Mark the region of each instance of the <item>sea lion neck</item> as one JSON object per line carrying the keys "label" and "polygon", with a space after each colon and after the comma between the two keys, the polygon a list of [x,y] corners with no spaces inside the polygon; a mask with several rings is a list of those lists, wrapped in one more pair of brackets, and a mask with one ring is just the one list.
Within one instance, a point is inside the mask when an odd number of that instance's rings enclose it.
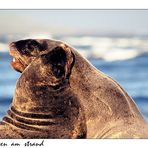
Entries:
{"label": "sea lion neck", "polygon": [[[19,86],[19,83],[17,83],[19,87],[17,87],[13,100],[12,107],[13,105],[16,109],[25,113],[29,113],[48,114],[52,114],[54,115],[62,113],[62,106],[64,106],[64,102],[66,105],[71,98],[72,97],[73,97],[68,83],[62,86],[58,89],[52,88],[52,90],[51,91],[51,86],[45,86],[47,85],[40,86],[34,85],[36,86],[32,86],[28,83],[30,82],[26,82],[25,87],[21,86]],[[26,89],[26,93],[25,91]]]}
{"label": "sea lion neck", "polygon": [[[36,96],[33,96],[30,99],[28,95],[25,96],[23,92],[24,91],[29,87],[26,84],[26,88],[22,89],[21,90],[21,86],[16,90],[11,107],[8,111],[8,115],[3,118],[3,120],[5,123],[20,129],[23,130],[32,131],[43,132],[47,133],[47,138],[60,138],[68,138],[73,137],[75,138],[80,136],[81,137],[86,136],[86,127],[85,116],[83,110],[79,101],[76,94],[75,94],[71,91],[71,87],[68,85],[65,87],[56,91],[48,93],[46,89],[46,94],[38,95],[42,98],[33,98]],[[31,89],[29,93],[30,95],[31,91]],[[63,133],[64,130],[64,135]]]}
{"label": "sea lion neck", "polygon": [[118,121],[122,120],[122,121],[130,119],[130,120],[134,119],[138,119],[140,118],[143,122],[144,120],[142,116],[141,118],[141,115],[134,102],[128,95],[121,87],[119,84],[109,77],[98,70],[93,66],[84,58],[76,51],[74,51],[76,60],[71,77],[71,81],[70,82],[73,87],[72,88],[74,93],[77,93],[81,101],[81,104],[83,104],[85,113],[85,117],[87,121],[87,128],[92,130],[88,130],[87,135],[88,139],[90,137],[96,137],[95,132],[97,128],[98,130],[99,128],[98,133],[102,131],[103,129],[104,128],[111,124],[110,121]]}

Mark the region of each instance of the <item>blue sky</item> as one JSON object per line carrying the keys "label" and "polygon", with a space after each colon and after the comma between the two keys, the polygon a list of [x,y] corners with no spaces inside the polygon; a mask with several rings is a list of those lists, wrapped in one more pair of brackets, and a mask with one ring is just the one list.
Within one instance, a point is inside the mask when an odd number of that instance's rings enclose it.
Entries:
{"label": "blue sky", "polygon": [[62,34],[122,34],[143,35],[147,35],[148,33],[148,10],[0,10],[0,34],[27,33],[45,33],[61,35]]}

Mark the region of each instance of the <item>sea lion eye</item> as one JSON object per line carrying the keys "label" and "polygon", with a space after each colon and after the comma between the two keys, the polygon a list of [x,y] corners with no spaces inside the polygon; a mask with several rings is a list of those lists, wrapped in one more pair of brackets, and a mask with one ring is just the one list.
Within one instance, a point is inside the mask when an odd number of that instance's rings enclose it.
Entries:
{"label": "sea lion eye", "polygon": [[37,51],[38,50],[42,49],[42,47],[40,43],[35,40],[29,39],[25,40],[22,40],[18,41],[15,43],[16,47],[21,54],[29,56],[34,55],[36,55]]}
{"label": "sea lion eye", "polygon": [[27,47],[29,50],[33,51],[35,49],[41,48],[41,46],[37,41],[33,40],[32,40],[28,42]]}
{"label": "sea lion eye", "polygon": [[26,51],[30,52],[30,55],[35,56],[38,54],[41,49],[42,51],[43,46],[42,48],[42,45],[35,40],[30,40],[26,45]]}

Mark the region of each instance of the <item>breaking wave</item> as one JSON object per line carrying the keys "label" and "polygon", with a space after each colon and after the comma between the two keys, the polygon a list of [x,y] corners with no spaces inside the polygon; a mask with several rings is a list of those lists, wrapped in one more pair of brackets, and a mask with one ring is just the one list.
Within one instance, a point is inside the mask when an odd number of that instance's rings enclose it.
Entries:
{"label": "breaking wave", "polygon": [[[148,122],[148,78],[147,80],[148,72],[148,67],[147,69],[148,61],[148,38],[130,38],[108,37],[110,38],[104,37],[93,37],[95,36],[87,37],[81,37],[67,36],[55,37],[53,36],[54,39],[61,40],[74,47],[84,56],[89,59],[89,60],[94,66],[114,79],[128,92],[130,96],[132,96],[138,106]],[[8,52],[8,40],[4,40],[0,39],[0,97],[0,120],[5,114],[11,102],[13,94],[15,90],[16,82],[20,75],[19,73],[13,70],[10,66],[10,62],[12,58]],[[24,38],[52,38],[47,35],[47,36],[29,35],[25,37],[17,37],[12,39],[12,41]],[[107,62],[112,61],[114,62]]]}
{"label": "breaking wave", "polygon": [[61,39],[63,40],[75,47],[82,55],[89,59],[91,58],[91,59],[95,58],[96,59],[102,59],[106,61],[110,61],[125,60],[131,59],[142,55],[146,53],[148,53],[148,39],[138,38],[114,38],[96,37],[66,37]]}
{"label": "breaking wave", "polygon": [[[57,38],[73,46],[85,57],[89,59],[101,59],[107,61],[112,61],[125,60],[132,59],[136,57],[140,56],[146,53],[148,53],[148,38],[124,38],[106,37],[74,37],[70,36],[64,37]],[[8,52],[8,45],[4,43],[0,43],[0,52]],[[47,35],[45,36],[40,36],[38,37],[47,38],[51,38],[51,36]],[[35,34],[34,36],[32,35],[28,36],[26,37],[35,37]]]}

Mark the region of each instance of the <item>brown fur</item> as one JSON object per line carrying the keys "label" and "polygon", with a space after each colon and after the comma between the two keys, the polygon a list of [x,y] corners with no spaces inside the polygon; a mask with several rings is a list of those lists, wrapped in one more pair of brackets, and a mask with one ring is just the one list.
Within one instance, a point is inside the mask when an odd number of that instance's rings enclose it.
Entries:
{"label": "brown fur", "polygon": [[[0,138],[148,138],[148,127],[132,98],[128,96],[128,95],[119,84],[106,75],[101,72],[94,67],[73,48],[63,42],[51,40],[34,40],[39,43],[37,48],[42,50],[33,50],[29,53],[16,51],[12,56],[18,57],[23,61],[23,65],[27,65],[27,67],[15,68],[15,69],[23,73],[17,82],[15,93],[11,107],[1,123],[0,128]],[[59,58],[59,57],[48,63],[47,59],[52,59],[50,53],[57,47],[61,47],[66,54],[66,63],[60,61],[61,65],[64,69],[58,69],[53,62]],[[16,48],[17,42],[11,44],[11,48]],[[22,44],[26,45],[27,44],[24,40]],[[59,70],[63,71],[63,73],[59,73]],[[18,44],[22,46],[21,42]],[[54,55],[57,51],[55,49]]]}

